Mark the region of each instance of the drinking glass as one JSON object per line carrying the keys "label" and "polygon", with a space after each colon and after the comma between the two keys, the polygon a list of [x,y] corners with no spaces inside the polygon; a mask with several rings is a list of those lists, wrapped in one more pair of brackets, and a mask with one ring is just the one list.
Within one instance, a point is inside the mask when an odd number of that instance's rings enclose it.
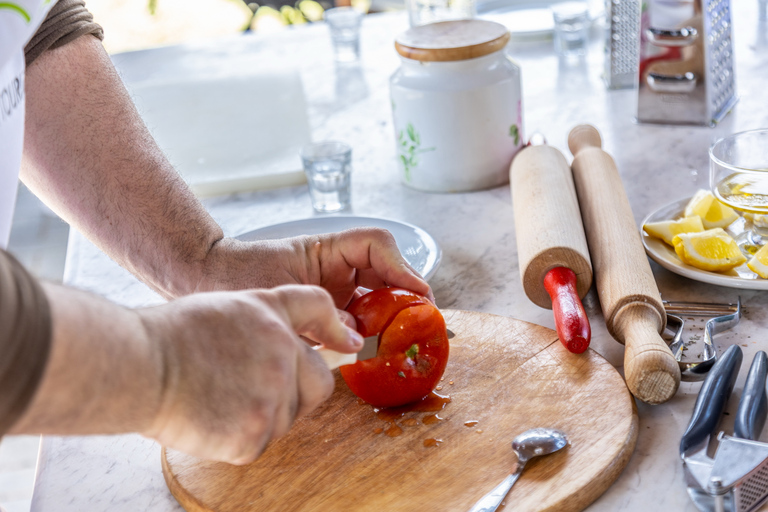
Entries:
{"label": "drinking glass", "polygon": [[356,62],[360,56],[360,30],[363,14],[351,7],[337,7],[325,11],[324,18],[330,29],[335,55],[336,62]]}
{"label": "drinking glass", "polygon": [[470,19],[475,17],[476,13],[476,9],[475,0],[406,0],[406,6],[408,13],[410,26],[413,27],[436,22],[461,19]]}
{"label": "drinking glass", "polygon": [[330,141],[308,144],[302,148],[300,154],[307,179],[313,207],[318,213],[329,213],[344,210],[350,207],[351,201],[350,185],[351,165],[351,147],[345,143]]}
{"label": "drinking glass", "polygon": [[554,43],[556,54],[561,57],[567,58],[584,56],[587,52],[590,23],[589,12],[589,7],[586,1],[571,1],[553,4],[550,8],[553,16],[554,26]]}
{"label": "drinking glass", "polygon": [[735,239],[745,254],[753,254],[767,241],[768,233],[768,129],[759,129],[737,133],[717,140],[709,150],[710,168],[710,186],[713,193],[720,201],[740,212],[745,220],[744,232]]}

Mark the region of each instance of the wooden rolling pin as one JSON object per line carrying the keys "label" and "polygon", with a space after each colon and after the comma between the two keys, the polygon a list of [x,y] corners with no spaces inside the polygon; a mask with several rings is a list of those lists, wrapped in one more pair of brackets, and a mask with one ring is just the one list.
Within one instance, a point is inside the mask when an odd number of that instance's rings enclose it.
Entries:
{"label": "wooden rolling pin", "polygon": [[591,331],[581,300],[589,290],[592,282],[592,268],[570,167],[560,151],[546,144],[526,147],[514,159],[510,169],[511,188],[517,238],[518,258],[521,278],[524,290],[529,299],[540,307],[553,309],[558,335],[561,341],[571,352],[582,353],[588,348]]}
{"label": "wooden rolling pin", "polygon": [[651,405],[668,401],[675,393],[681,381],[679,367],[667,345],[660,335],[666,323],[666,314],[642,244],[629,202],[614,160],[601,149],[601,139],[597,129],[588,125],[580,125],[571,131],[568,138],[569,147],[574,156],[572,171],[595,272],[596,286],[608,330],[615,339],[625,345],[624,372],[628,388],[635,397]]}

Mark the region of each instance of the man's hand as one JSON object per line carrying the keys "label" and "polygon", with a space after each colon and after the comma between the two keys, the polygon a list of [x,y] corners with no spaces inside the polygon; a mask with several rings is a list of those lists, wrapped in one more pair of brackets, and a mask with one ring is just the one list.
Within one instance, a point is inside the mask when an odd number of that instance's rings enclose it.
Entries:
{"label": "man's hand", "polygon": [[72,435],[139,432],[169,446],[203,458],[241,464],[253,461],[264,449],[268,442],[286,433],[296,419],[314,409],[333,393],[333,376],[310,344],[316,341],[337,352],[354,353],[362,348],[362,337],[339,320],[330,295],[319,287],[293,285],[266,290],[196,294],[153,308],[129,310],[89,294],[53,285],[45,285],[54,321],[51,354],[42,380],[30,404],[9,433]]}
{"label": "man's hand", "polygon": [[305,286],[283,286],[271,290],[199,294],[178,300],[166,306],[140,311],[150,338],[162,343],[165,354],[165,387],[158,415],[145,434],[163,444],[204,458],[242,464],[250,463],[259,456],[269,441],[285,434],[296,419],[310,412],[331,395],[334,385],[332,375],[319,356],[300,336],[323,343],[326,347],[340,352],[351,353],[362,348],[362,337],[338,321],[331,297],[320,288]]}
{"label": "man's hand", "polygon": [[321,286],[330,293],[337,308],[344,309],[356,295],[358,287],[373,289],[389,286],[406,288],[434,300],[430,287],[404,259],[397,248],[394,238],[388,231],[376,228],[358,228],[332,234],[308,236],[261,242],[242,242],[231,239],[224,239],[216,243],[210,251],[200,280],[195,291],[238,289],[252,287],[269,288],[284,284],[311,284]]}

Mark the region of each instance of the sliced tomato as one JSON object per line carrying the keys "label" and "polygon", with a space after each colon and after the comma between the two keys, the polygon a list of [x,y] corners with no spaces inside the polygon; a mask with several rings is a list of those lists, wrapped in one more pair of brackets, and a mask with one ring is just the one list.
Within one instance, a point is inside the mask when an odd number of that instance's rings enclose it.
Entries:
{"label": "sliced tomato", "polygon": [[379,407],[390,407],[402,405],[422,399],[432,391],[442,376],[448,361],[449,349],[445,322],[438,309],[423,297],[401,289],[387,288],[374,291],[356,300],[347,310],[356,318],[359,332],[364,336],[380,335],[377,357],[340,368],[342,376],[353,393],[372,405]]}

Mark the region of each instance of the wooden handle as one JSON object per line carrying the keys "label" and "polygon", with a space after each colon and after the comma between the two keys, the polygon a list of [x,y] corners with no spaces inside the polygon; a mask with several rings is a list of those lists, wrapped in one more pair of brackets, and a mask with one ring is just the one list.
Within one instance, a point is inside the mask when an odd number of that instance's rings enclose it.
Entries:
{"label": "wooden handle", "polygon": [[550,270],[559,266],[572,269],[577,277],[576,287],[579,297],[584,298],[592,283],[592,267],[571,171],[562,153],[551,146],[541,145],[527,147],[517,154],[510,168],[511,188],[516,230],[519,267],[524,290],[529,299],[540,307],[552,309],[551,298],[544,288],[544,278]]}
{"label": "wooden handle", "polygon": [[591,338],[591,327],[582,303],[576,292],[577,277],[573,271],[564,267],[556,267],[548,272],[544,280],[544,286],[551,298],[556,327],[559,339],[570,352],[580,354],[588,348]]}
{"label": "wooden handle", "polygon": [[640,400],[653,405],[666,402],[676,393],[680,380],[679,366],[665,342],[659,335],[659,329],[664,326],[664,321],[655,308],[641,303],[635,303],[623,307],[615,319],[614,329],[618,340],[625,344],[624,367],[625,380],[631,393]]}
{"label": "wooden handle", "polygon": [[321,357],[330,370],[332,370],[344,365],[353,364],[357,362],[357,354],[354,353],[350,354],[344,354],[325,348],[321,346],[315,350]]}
{"label": "wooden handle", "polygon": [[648,403],[661,403],[672,397],[676,391],[680,380],[679,368],[671,352],[659,334],[666,324],[666,314],[635,223],[633,214],[615,163],[611,157],[601,149],[600,135],[593,126],[583,125],[573,129],[569,136],[569,146],[574,155],[572,166],[574,181],[595,272],[596,285],[607,327],[613,337],[627,346],[625,354],[625,377],[630,391],[638,398]]}

